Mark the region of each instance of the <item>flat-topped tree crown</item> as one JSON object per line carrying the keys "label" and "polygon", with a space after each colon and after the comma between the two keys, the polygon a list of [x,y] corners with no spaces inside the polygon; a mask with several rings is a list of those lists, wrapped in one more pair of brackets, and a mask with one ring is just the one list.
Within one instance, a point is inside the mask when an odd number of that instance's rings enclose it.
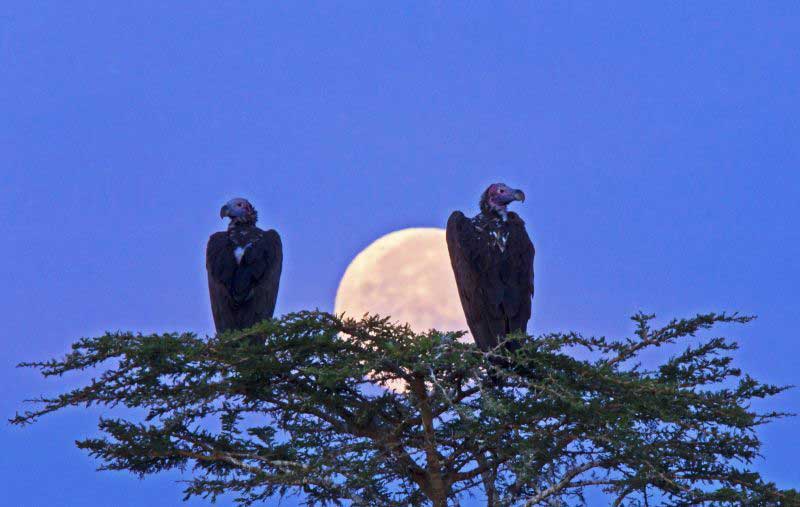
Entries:
{"label": "flat-topped tree crown", "polygon": [[[300,312],[238,332],[203,338],[191,333],[154,334],[118,333],[80,340],[62,359],[27,364],[64,383],[75,377],[63,373],[100,367],[96,379],[63,394],[39,399],[40,406],[13,419],[19,426],[71,406],[106,405],[134,408],[100,420],[101,436],[77,442],[100,462],[101,469],[126,470],[141,476],[169,469],[191,470],[186,495],[213,499],[221,495],[239,505],[274,505],[278,495],[302,494],[308,505],[447,507],[468,495],[486,498],[487,506],[537,506],[578,504],[586,488],[601,488],[611,497],[604,503],[623,506],[649,505],[798,506],[796,492],[779,490],[747,467],[759,454],[757,427],[782,415],[755,411],[753,402],[784,390],[742,375],[732,362],[733,342],[703,332],[718,324],[748,322],[748,317],[711,313],[657,325],[651,316],[636,315],[633,335],[616,340],[584,337],[575,333],[553,333],[520,340],[517,354],[500,347],[486,352],[457,340],[458,334],[416,333],[388,318],[370,317],[357,321],[319,312]],[[664,362],[640,369],[642,351],[669,344],[686,346]],[[409,389],[395,392],[379,388],[386,383],[404,383]],[[487,374],[503,380],[496,387],[486,387]]]}

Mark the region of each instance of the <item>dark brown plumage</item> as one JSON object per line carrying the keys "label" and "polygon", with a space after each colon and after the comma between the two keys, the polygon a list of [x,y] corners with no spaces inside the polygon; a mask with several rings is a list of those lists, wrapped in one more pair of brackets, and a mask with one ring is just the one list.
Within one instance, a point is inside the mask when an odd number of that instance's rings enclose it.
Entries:
{"label": "dark brown plumage", "polygon": [[234,199],[224,206],[220,215],[231,217],[231,223],[227,231],[214,233],[209,239],[206,252],[206,263],[212,311],[217,332],[246,328],[266,319],[272,318],[276,303],[282,266],[282,246],[280,237],[275,230],[264,231],[255,226],[256,212],[249,203],[242,199]]}
{"label": "dark brown plumage", "polygon": [[[506,210],[506,205],[514,200],[524,200],[524,194],[498,183],[489,187],[481,199],[481,213],[470,219],[459,211],[453,212],[448,220],[446,234],[449,253],[462,305],[468,325],[477,345],[484,351],[496,346],[499,338],[515,331],[525,331],[531,315],[531,301],[534,292],[533,277],[534,247],[526,231],[524,222],[517,214]],[[499,197],[493,201],[491,193],[494,186]],[[516,348],[516,343],[510,342],[510,348]],[[505,196],[506,191],[511,195]]]}

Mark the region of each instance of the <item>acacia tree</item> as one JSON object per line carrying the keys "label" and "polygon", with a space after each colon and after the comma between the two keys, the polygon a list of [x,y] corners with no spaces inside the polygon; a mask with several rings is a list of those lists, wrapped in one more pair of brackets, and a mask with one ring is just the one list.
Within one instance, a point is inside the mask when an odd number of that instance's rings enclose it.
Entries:
{"label": "acacia tree", "polygon": [[[777,394],[786,388],[760,383],[736,369],[729,354],[737,345],[719,336],[691,345],[653,370],[636,365],[637,357],[646,349],[672,343],[720,323],[747,323],[750,317],[709,313],[653,327],[653,315],[635,315],[635,336],[617,341],[558,332],[533,338],[515,335],[522,346],[512,354],[502,344],[488,353],[457,340],[459,333],[415,333],[409,328],[372,315],[358,321],[320,312],[300,312],[241,331],[204,339],[190,333],[149,335],[118,333],[79,340],[64,358],[20,365],[37,368],[47,377],[88,368],[101,368],[91,383],[55,397],[35,400],[41,405],[12,419],[13,424],[24,425],[68,406],[119,405],[146,410],[143,418],[101,418],[99,425],[105,436],[77,441],[108,470],[125,470],[141,476],[169,469],[193,467],[185,495],[210,498],[232,493],[240,505],[258,504],[278,495],[301,493],[308,505],[398,506],[455,505],[462,496],[481,491],[488,507],[580,504],[587,487],[603,488],[617,506],[658,502],[663,505],[797,505],[797,492],[779,490],[746,467],[758,456],[757,426],[786,414],[757,412],[749,407],[752,400]],[[593,359],[576,360],[575,349],[585,349]],[[383,389],[388,382],[400,389]]]}

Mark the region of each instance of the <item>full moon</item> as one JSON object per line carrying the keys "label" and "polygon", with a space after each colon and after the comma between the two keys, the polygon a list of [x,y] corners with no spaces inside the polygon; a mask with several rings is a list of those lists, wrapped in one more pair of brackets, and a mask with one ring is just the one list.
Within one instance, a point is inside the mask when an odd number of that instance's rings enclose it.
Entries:
{"label": "full moon", "polygon": [[[423,332],[433,329],[444,331],[464,331],[468,329],[459,298],[448,254],[444,230],[437,228],[410,228],[393,232],[376,240],[358,254],[348,266],[338,287],[335,303],[335,312],[358,318],[367,313],[391,317],[392,321],[409,324],[414,331]],[[472,340],[468,336],[461,340]]]}

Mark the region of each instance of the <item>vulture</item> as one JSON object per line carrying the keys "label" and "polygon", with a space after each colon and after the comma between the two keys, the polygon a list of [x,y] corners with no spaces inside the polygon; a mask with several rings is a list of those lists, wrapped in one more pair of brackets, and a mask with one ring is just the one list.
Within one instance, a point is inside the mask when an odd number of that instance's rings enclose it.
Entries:
{"label": "vulture", "polygon": [[[521,190],[513,189],[502,183],[494,183],[486,189],[480,199],[480,214],[468,219],[461,211],[452,212],[447,222],[446,239],[460,299],[470,331],[478,347],[484,351],[494,348],[502,337],[516,331],[525,332],[531,313],[531,301],[534,293],[533,264],[535,252],[534,247],[526,231],[524,221],[515,213],[507,210],[508,205],[515,201],[524,201],[525,195]],[[519,343],[509,341],[507,347],[512,350],[519,348]]]}
{"label": "vulture", "polygon": [[242,198],[234,198],[221,208],[220,217],[230,219],[227,231],[213,233],[209,239],[206,252],[206,263],[210,299],[214,321],[217,332],[247,328],[263,320],[273,318],[282,267],[282,245],[280,237],[275,230],[264,231],[256,226],[257,213],[251,203]]}

